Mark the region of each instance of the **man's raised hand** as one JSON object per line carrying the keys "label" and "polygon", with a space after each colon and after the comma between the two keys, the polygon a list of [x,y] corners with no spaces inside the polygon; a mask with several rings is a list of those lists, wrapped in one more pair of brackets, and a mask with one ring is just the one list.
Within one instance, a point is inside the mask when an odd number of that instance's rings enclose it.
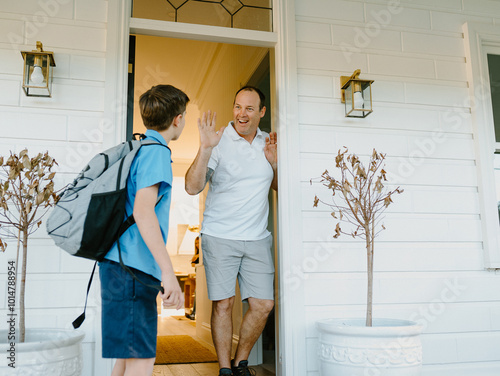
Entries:
{"label": "man's raised hand", "polygon": [[274,169],[276,169],[277,165],[277,137],[276,132],[271,132],[267,138],[266,136],[266,143],[264,149],[264,151],[266,158],[273,168]]}
{"label": "man's raised hand", "polygon": [[215,129],[216,123],[216,114],[214,111],[213,118],[209,109],[208,114],[204,112],[201,119],[198,119],[198,126],[200,134],[200,144],[201,148],[212,148],[218,145],[224,131],[225,127],[221,127],[217,133]]}

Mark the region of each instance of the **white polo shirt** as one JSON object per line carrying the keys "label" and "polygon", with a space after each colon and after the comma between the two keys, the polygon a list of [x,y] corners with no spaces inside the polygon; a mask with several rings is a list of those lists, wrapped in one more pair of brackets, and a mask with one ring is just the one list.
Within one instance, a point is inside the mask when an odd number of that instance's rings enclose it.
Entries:
{"label": "white polo shirt", "polygon": [[241,240],[257,240],[265,238],[271,233],[267,230],[269,209],[268,194],[273,178],[273,170],[264,153],[265,140],[269,135],[259,129],[251,144],[236,132],[231,121],[225,130],[219,143],[213,150],[207,167],[214,170],[209,187],[201,232],[205,234],[226,239]]}

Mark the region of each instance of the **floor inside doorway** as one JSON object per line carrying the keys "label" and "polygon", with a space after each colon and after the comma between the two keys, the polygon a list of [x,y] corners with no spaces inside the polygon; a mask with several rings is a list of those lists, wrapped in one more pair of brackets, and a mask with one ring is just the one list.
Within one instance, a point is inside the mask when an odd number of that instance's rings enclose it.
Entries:
{"label": "floor inside doorway", "polygon": [[[191,363],[189,364],[180,364],[158,365],[154,366],[153,376],[214,376],[218,375],[218,363]],[[179,335],[188,335],[197,341],[195,325],[193,325],[194,321],[181,317],[173,316],[168,317],[159,317],[158,326],[158,336]],[[273,376],[276,374],[260,366],[251,366],[256,372],[256,376]],[[202,345],[210,349],[212,349],[202,342],[198,341]]]}

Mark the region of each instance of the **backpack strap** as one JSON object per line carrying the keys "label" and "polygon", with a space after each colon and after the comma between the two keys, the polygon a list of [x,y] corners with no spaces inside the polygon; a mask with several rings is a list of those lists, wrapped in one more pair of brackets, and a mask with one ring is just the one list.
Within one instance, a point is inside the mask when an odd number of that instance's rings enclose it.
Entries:
{"label": "backpack strap", "polygon": [[[120,228],[117,241],[117,245],[119,257],[120,264],[122,268],[130,274],[132,278],[144,285],[158,290],[159,292],[164,293],[164,288],[160,285],[154,285],[148,284],[140,280],[127,265],[125,265],[122,259],[120,243],[119,239],[123,233],[127,231],[132,225],[136,223],[132,213],[123,223]],[[158,205],[163,197],[163,195],[158,198],[155,207]]]}
{"label": "backpack strap", "polygon": [[88,297],[93,278],[97,264],[97,260],[94,264],[88,284],[85,302],[84,310],[82,314],[76,319],[72,322],[72,326],[76,329],[79,328],[85,319],[86,315],[86,310]]}
{"label": "backpack strap", "polygon": [[118,250],[119,256],[120,266],[131,275],[133,279],[144,285],[144,286],[152,288],[157,290],[163,294],[164,290],[163,286],[159,285],[156,285],[148,284],[140,280],[127,265],[125,265],[122,259],[121,250],[119,239],[118,238],[117,243]]}

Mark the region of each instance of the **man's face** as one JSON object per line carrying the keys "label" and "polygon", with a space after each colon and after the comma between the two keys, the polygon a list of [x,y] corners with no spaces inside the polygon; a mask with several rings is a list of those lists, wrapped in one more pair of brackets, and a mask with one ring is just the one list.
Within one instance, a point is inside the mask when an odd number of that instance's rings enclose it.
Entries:
{"label": "man's face", "polygon": [[233,108],[233,116],[234,128],[241,137],[249,139],[250,142],[255,135],[261,119],[265,113],[265,106],[259,111],[260,100],[259,95],[254,91],[243,90],[236,96]]}

